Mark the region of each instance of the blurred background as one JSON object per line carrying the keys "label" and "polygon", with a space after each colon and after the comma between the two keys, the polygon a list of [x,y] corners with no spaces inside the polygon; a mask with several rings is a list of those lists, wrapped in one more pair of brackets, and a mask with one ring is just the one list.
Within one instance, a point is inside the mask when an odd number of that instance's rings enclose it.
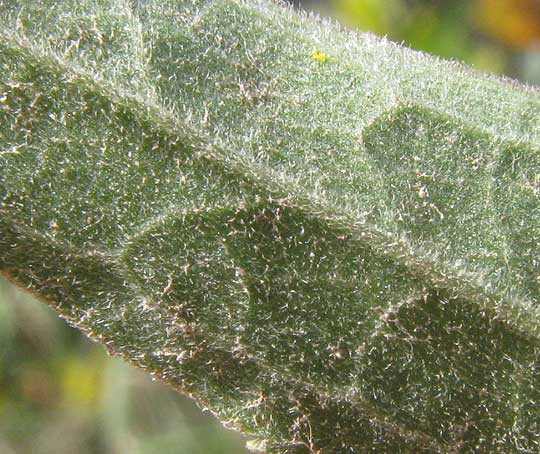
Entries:
{"label": "blurred background", "polygon": [[217,420],[209,414],[201,411],[193,402],[117,358],[109,358],[102,348],[85,337],[56,316],[52,309],[0,279],[0,454],[245,454],[245,440],[237,433],[223,429]]}
{"label": "blurred background", "polygon": [[325,16],[335,17],[339,22],[350,27],[372,32],[408,46],[447,58],[460,60],[478,69],[505,75],[533,84],[540,84],[540,0],[320,0],[306,0],[302,1],[290,1],[297,7],[316,11]]}
{"label": "blurred background", "polygon": [[[200,411],[191,401],[117,359],[107,357],[102,349],[55,316],[52,310],[0,280],[0,454],[245,454],[244,440],[240,435],[223,429],[213,417]],[[461,60],[481,70],[499,73],[534,84],[540,84],[540,0],[346,0],[310,1],[294,2],[295,7],[316,11],[323,15],[334,17],[345,25],[370,31],[406,45],[448,58]]]}

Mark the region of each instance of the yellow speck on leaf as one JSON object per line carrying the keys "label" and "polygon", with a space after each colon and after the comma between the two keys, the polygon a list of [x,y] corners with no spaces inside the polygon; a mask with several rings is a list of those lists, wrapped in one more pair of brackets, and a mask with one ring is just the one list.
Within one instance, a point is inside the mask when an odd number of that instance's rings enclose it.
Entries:
{"label": "yellow speck on leaf", "polygon": [[315,52],[311,54],[311,56],[313,59],[319,62],[326,62],[330,60],[330,57],[326,54],[322,52],[318,51]]}

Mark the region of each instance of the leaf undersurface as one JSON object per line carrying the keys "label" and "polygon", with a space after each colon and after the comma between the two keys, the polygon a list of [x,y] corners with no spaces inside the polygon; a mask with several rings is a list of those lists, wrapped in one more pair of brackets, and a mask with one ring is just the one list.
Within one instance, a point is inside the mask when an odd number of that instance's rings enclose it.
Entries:
{"label": "leaf undersurface", "polygon": [[92,338],[207,406],[227,425],[252,435],[252,448],[271,453],[359,453],[538,452],[540,440],[539,314],[540,284],[540,97],[538,91],[407,49],[368,34],[353,33],[269,1],[27,0],[0,2],[0,271],[19,286],[28,288]]}

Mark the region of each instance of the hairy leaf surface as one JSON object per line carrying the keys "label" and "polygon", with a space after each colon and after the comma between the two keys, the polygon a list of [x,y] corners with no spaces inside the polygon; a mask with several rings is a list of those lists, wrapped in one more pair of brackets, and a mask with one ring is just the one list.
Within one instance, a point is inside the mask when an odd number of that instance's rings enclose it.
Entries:
{"label": "hairy leaf surface", "polygon": [[540,97],[537,91],[416,52],[366,34],[351,33],[269,1],[217,0],[212,1],[26,0],[0,2],[0,270],[15,283],[32,291],[92,338],[209,407],[226,424],[253,436],[255,446],[272,453],[360,453],[537,452],[540,448],[539,304],[540,292]]}

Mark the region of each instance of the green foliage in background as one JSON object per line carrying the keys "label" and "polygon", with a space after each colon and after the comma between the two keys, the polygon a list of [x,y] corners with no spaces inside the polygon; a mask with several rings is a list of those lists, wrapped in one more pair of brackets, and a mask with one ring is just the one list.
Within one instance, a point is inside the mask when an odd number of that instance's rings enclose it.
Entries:
{"label": "green foliage in background", "polygon": [[385,35],[397,42],[403,42],[411,47],[446,57],[463,60],[475,65],[479,64],[487,69],[501,70],[502,63],[499,57],[501,53],[472,30],[473,20],[470,13],[474,12],[472,5],[477,0],[443,0],[439,1],[407,0],[329,0],[328,6],[343,22],[361,29],[372,31],[380,35]]}
{"label": "green foliage in background", "polygon": [[5,2],[0,5],[0,216],[0,270],[13,281],[29,289],[114,354],[122,356],[196,398],[228,424],[254,436],[252,447],[276,453],[327,452],[535,452],[539,445],[538,311],[540,226],[538,222],[540,98],[535,91],[417,53],[372,36],[345,32],[267,1],[118,2]]}
{"label": "green foliage in background", "polygon": [[540,29],[537,24],[540,13],[540,3],[536,0],[336,0],[322,0],[310,2],[324,13],[338,17],[342,23],[381,35],[386,35],[391,39],[416,49],[420,49],[446,58],[459,59],[479,69],[505,74],[534,83],[540,83],[539,60]]}

